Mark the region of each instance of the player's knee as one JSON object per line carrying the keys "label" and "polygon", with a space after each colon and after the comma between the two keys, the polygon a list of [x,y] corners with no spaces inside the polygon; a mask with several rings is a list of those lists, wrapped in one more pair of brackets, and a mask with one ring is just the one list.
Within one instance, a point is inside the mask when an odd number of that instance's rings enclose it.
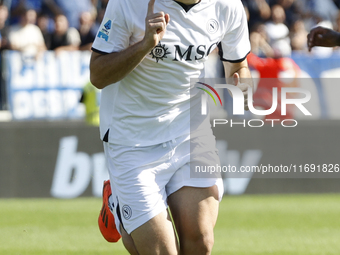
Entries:
{"label": "player's knee", "polygon": [[203,252],[200,254],[211,254],[212,249],[214,244],[214,239],[213,235],[203,235],[202,238],[195,244],[199,246],[199,249],[197,249]]}
{"label": "player's knee", "polygon": [[201,242],[200,240],[201,246],[202,251],[206,252],[201,254],[211,254],[212,249],[214,244],[214,238],[213,234],[205,234],[207,235],[202,235]]}
{"label": "player's knee", "polygon": [[212,249],[214,244],[214,237],[213,233],[207,233],[209,232],[205,233],[197,233],[188,238],[184,241],[184,243],[181,243],[181,247],[183,245],[184,250],[188,251],[188,254],[199,254],[206,255],[211,254]]}
{"label": "player's knee", "polygon": [[134,241],[128,240],[127,240],[123,238],[122,241],[123,239],[123,243],[126,250],[132,255],[138,255],[138,251],[137,251],[135,246],[133,242]]}

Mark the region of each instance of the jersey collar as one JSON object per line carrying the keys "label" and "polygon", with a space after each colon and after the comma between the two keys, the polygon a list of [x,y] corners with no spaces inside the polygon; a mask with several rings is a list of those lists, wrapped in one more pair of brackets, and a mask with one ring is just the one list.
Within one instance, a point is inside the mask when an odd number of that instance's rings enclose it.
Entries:
{"label": "jersey collar", "polygon": [[[212,4],[216,2],[216,0],[201,0],[200,2],[195,5],[195,6],[190,9],[190,12],[198,12],[204,9]],[[159,1],[164,3],[164,5],[168,6],[170,8],[175,8],[182,9],[182,7],[177,3],[173,0],[159,0]]]}

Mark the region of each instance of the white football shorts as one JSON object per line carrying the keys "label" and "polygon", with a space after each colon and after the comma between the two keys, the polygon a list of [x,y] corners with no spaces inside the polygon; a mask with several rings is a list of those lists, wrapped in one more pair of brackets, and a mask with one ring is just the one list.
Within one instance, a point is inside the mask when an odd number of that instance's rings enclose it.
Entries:
{"label": "white football shorts", "polygon": [[190,168],[193,170],[195,165],[204,166],[220,164],[216,146],[215,138],[210,130],[203,136],[198,136],[190,139],[188,135],[182,136],[167,142],[157,145],[142,147],[135,147],[120,145],[104,142],[104,149],[111,182],[112,195],[110,202],[113,207],[116,226],[120,232],[120,223],[128,234],[154,217],[167,209],[167,197],[184,186],[205,188],[217,185],[219,193],[219,198],[221,201],[223,194],[223,179],[216,176],[197,178],[190,177]]}

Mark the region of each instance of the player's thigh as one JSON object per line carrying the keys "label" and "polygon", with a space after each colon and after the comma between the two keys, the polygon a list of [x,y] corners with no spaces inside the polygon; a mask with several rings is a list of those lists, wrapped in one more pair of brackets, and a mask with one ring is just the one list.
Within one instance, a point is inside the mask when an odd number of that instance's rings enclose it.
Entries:
{"label": "player's thigh", "polygon": [[119,224],[122,228],[123,241],[128,251],[132,253],[136,250],[140,255],[167,254],[178,254],[177,249],[177,244],[173,226],[167,211],[167,200],[166,185],[176,169],[168,163],[171,152],[169,145],[159,145],[144,147],[133,147],[111,144],[105,144],[104,148],[107,156],[107,161],[113,194],[116,195],[115,217],[119,219]]}
{"label": "player's thigh", "polygon": [[137,255],[139,254],[132,238],[131,235],[129,235],[121,226],[120,231],[122,238],[123,243],[127,251],[132,255]]}
{"label": "player's thigh", "polygon": [[171,219],[167,210],[165,210],[151,219],[147,222],[133,231],[132,230],[131,236],[133,240],[134,244],[140,255],[151,255],[156,254],[163,255],[174,255],[178,254],[178,250],[176,237],[174,229],[172,223]]}
{"label": "player's thigh", "polygon": [[217,186],[216,185],[205,188],[187,187],[183,187],[169,196],[168,198],[168,202],[176,228],[180,242],[181,250],[190,249],[190,246],[202,247],[210,249],[214,241],[213,230],[217,220],[219,204],[219,192]]}
{"label": "player's thigh", "polygon": [[162,146],[157,146],[137,148],[132,148],[124,146],[111,144],[105,144],[104,148],[107,156],[107,164],[109,171],[112,192],[116,195],[115,214],[115,218],[119,219],[117,226],[121,224],[124,229],[129,235],[136,229],[167,209],[167,195],[165,187],[172,174],[172,170],[167,163],[169,150]]}

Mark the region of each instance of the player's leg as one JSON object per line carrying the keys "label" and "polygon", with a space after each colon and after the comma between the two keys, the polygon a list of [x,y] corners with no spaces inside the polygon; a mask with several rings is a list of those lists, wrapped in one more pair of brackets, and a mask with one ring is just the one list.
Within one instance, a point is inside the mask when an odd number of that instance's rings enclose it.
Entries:
{"label": "player's leg", "polygon": [[213,230],[216,223],[218,212],[219,202],[223,194],[223,182],[220,177],[220,173],[196,172],[196,166],[215,166],[220,164],[216,146],[215,138],[210,130],[206,130],[203,135],[193,136],[188,140],[186,139],[182,141],[178,139],[174,157],[177,165],[178,169],[169,182],[166,187],[168,196],[168,202],[178,234],[181,254],[189,255],[210,254],[213,246],[214,240]]}
{"label": "player's leg", "polygon": [[153,218],[132,232],[131,235],[135,245],[140,255],[178,255],[178,247],[175,232],[168,211],[166,210],[157,215]]}
{"label": "player's leg", "polygon": [[[110,144],[106,144],[104,148],[107,158],[107,163],[111,181],[111,185],[116,194],[117,200],[115,216],[119,221],[126,234],[122,232],[124,243],[129,252],[133,252],[135,247],[139,255],[166,254],[178,254],[176,237],[173,226],[167,211],[167,196],[165,187],[172,175],[174,170],[169,161],[170,148],[168,148],[162,144],[161,145],[146,147],[135,147],[131,148],[126,146]],[[132,237],[132,243],[129,237]]]}
{"label": "player's leg", "polygon": [[124,246],[128,252],[132,255],[139,255],[139,254],[132,238],[130,234],[129,236],[126,231],[121,227],[120,230],[122,237],[122,239]]}
{"label": "player's leg", "polygon": [[[171,241],[175,235],[174,229],[172,226],[168,226],[170,219],[167,215],[165,225],[162,221],[163,215],[159,215],[152,219],[150,222],[143,225],[139,228],[134,231],[129,235],[121,226],[120,231],[122,234],[122,240],[125,247],[131,255],[150,254],[178,254],[177,240]],[[161,246],[165,246],[163,248],[161,247],[157,250],[154,249],[155,240],[160,240]],[[138,242],[139,252],[138,252],[134,241],[131,235],[135,236],[135,240]],[[176,250],[170,253],[170,252],[174,247],[170,244],[176,242]],[[160,233],[159,227],[154,228],[155,223],[157,226],[161,226],[161,230],[165,232],[165,234]],[[164,225],[165,227],[166,225],[169,231],[165,231]],[[151,240],[153,244],[148,244]],[[154,239],[150,237],[154,235]],[[169,245],[169,248],[165,247]]]}
{"label": "player's leg", "polygon": [[219,194],[217,186],[215,184],[214,186],[207,188],[184,187],[175,192],[168,197],[168,202],[176,228],[178,234],[180,246],[180,254],[191,255],[210,254],[214,243],[214,234],[213,230],[217,220],[219,203]]}

